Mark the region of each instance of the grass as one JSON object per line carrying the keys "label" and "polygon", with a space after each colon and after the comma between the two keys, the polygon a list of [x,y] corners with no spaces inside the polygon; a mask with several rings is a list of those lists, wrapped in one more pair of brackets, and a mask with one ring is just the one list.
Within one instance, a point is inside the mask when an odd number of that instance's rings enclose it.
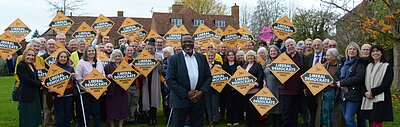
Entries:
{"label": "grass", "polygon": [[[13,87],[14,82],[14,78],[12,77],[0,77],[0,127],[5,127],[3,126],[12,127],[17,127],[18,125],[18,112],[17,108],[18,104],[17,102],[13,102],[11,98],[11,94]],[[382,125],[385,127],[399,127],[400,125],[400,92],[397,92],[393,90],[392,91],[393,106],[395,121],[393,122],[386,122]],[[157,122],[158,122],[157,126],[161,127],[162,126],[166,126],[162,124],[164,123],[164,117],[162,112],[162,108],[158,108],[157,118]],[[147,127],[147,124],[143,124],[129,125],[129,124],[126,126],[131,127]],[[216,127],[223,127],[227,126],[225,121],[221,121]],[[240,124],[244,126],[244,123]],[[300,116],[299,119],[301,119]]]}

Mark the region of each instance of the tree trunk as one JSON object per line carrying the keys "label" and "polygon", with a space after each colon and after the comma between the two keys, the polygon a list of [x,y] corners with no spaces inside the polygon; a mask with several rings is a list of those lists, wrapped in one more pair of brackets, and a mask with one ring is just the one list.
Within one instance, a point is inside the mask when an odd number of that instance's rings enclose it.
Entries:
{"label": "tree trunk", "polygon": [[394,76],[393,83],[396,89],[396,90],[400,90],[400,84],[399,80],[400,74],[399,76],[400,72],[400,44],[396,44],[399,42],[395,42],[393,46],[394,46],[393,49],[394,67],[393,65],[394,72]]}

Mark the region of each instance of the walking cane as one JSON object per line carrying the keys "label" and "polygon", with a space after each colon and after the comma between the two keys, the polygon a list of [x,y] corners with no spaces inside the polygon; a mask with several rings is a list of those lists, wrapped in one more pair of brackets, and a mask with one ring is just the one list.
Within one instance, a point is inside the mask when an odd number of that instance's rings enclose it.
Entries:
{"label": "walking cane", "polygon": [[172,115],[173,109],[172,107],[171,109],[168,120],[167,125],[167,127],[169,126]]}
{"label": "walking cane", "polygon": [[81,104],[82,112],[84,123],[84,127],[87,127],[86,119],[85,112],[83,104],[83,100],[82,95],[79,84],[79,83],[76,79],[76,83],[79,95]]}

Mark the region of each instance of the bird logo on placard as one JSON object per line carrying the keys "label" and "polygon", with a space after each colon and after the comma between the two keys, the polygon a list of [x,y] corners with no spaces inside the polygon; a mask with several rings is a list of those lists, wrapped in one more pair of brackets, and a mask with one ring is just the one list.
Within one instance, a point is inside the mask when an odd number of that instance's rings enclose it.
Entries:
{"label": "bird logo on placard", "polygon": [[287,61],[287,59],[286,58],[282,58],[281,61],[282,62]]}
{"label": "bird logo on placard", "polygon": [[54,73],[58,70],[55,69],[50,70]]}
{"label": "bird logo on placard", "polygon": [[316,71],[320,71],[321,69],[322,68],[316,67]]}
{"label": "bird logo on placard", "polygon": [[126,69],[127,67],[126,66],[122,66],[122,69]]}

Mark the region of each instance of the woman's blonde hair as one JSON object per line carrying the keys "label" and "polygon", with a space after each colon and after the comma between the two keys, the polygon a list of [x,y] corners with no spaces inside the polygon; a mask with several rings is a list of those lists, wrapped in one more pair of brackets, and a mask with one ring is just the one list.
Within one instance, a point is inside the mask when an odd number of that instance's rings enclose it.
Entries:
{"label": "woman's blonde hair", "polygon": [[247,52],[244,57],[244,59],[247,63],[248,62],[247,59],[248,56],[250,55],[254,56],[255,61],[257,57],[257,56],[256,52],[252,50],[251,50],[247,51]]}
{"label": "woman's blonde hair", "polygon": [[352,43],[348,43],[350,44],[346,47],[345,54],[346,59],[350,59],[348,57],[348,51],[350,47],[351,46],[355,47],[357,50],[357,55],[355,55],[359,57],[360,55],[360,48],[358,44],[354,42],[350,42]]}

